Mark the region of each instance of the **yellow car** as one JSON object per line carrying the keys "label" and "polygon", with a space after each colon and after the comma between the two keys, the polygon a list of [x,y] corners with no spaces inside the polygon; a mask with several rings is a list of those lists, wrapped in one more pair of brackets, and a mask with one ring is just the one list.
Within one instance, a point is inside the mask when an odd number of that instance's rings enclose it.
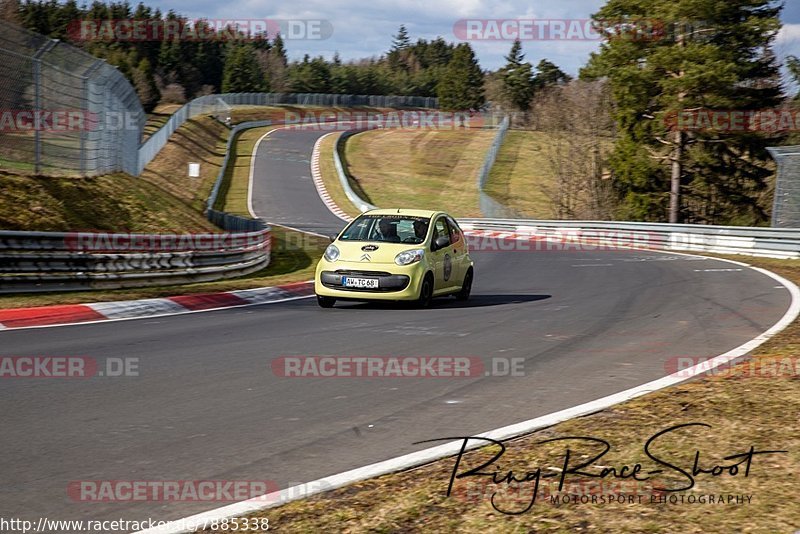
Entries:
{"label": "yellow car", "polygon": [[429,306],[433,297],[451,295],[466,301],[470,295],[474,270],[463,232],[453,218],[442,212],[404,209],[377,209],[365,212],[349,224],[332,242],[317,265],[315,277],[315,291],[319,305],[324,308],[331,308],[337,300],[372,300],[415,301],[422,307]]}

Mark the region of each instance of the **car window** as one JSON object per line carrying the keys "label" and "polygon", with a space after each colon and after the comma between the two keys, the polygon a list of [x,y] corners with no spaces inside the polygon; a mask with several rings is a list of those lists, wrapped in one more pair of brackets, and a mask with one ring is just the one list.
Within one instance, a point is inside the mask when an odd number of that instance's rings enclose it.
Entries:
{"label": "car window", "polygon": [[424,217],[417,217],[401,215],[370,215],[361,216],[348,226],[338,239],[345,241],[363,241],[398,242],[416,244],[423,242],[428,228],[429,220]]}
{"label": "car window", "polygon": [[450,242],[450,238],[449,229],[447,225],[444,217],[439,217],[441,218],[437,219],[434,225],[433,237],[432,238],[432,244],[439,236],[444,236],[448,238],[448,245]]}
{"label": "car window", "polygon": [[461,242],[462,238],[462,234],[459,227],[452,218],[448,217],[447,220],[449,228],[451,242],[454,244]]}

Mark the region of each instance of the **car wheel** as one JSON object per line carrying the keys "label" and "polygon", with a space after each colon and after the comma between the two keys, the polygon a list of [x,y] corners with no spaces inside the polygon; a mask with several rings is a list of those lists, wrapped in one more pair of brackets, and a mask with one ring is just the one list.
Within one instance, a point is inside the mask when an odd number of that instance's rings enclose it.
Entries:
{"label": "car wheel", "polygon": [[331,308],[335,305],[336,299],[332,297],[329,297],[317,295],[317,301],[319,306],[323,308]]}
{"label": "car wheel", "polygon": [[463,282],[461,290],[455,294],[457,300],[464,301],[468,300],[470,296],[472,284],[473,276],[473,272],[471,268],[466,274]]}
{"label": "car wheel", "polygon": [[430,306],[433,296],[433,280],[431,275],[427,274],[424,279],[421,285],[420,289],[420,293],[419,297],[417,301],[417,305],[422,308],[426,308]]}

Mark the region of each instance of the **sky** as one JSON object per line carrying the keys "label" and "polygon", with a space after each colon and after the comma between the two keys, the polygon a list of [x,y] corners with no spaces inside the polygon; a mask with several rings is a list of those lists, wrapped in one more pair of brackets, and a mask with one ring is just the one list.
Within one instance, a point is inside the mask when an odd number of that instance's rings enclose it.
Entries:
{"label": "sky", "polygon": [[[377,56],[388,50],[400,24],[405,24],[413,41],[418,38],[431,39],[440,36],[451,42],[462,42],[454,28],[456,21],[464,19],[505,19],[586,20],[604,4],[604,0],[569,0],[538,2],[511,0],[374,0],[369,2],[350,0],[228,0],[145,0],[145,4],[166,10],[172,9],[192,19],[201,18],[224,20],[257,19],[304,21],[324,21],[324,26],[332,28],[332,35],[325,39],[289,39],[286,44],[290,59],[301,59],[306,52],[312,56],[322,55],[329,59],[338,51],[343,61]],[[541,59],[546,58],[574,76],[600,42],[596,40],[527,40],[522,42],[526,60],[535,65]],[[785,24],[773,46],[780,59],[789,54],[800,56],[800,0],[786,0],[781,21]],[[502,66],[512,40],[470,40],[483,69],[493,70]]]}

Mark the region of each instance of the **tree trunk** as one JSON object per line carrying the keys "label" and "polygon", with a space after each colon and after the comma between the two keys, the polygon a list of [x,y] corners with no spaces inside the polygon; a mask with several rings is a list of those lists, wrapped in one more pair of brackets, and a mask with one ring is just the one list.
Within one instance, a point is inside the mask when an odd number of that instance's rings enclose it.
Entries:
{"label": "tree trunk", "polygon": [[669,218],[669,223],[679,223],[680,207],[680,183],[682,171],[683,134],[679,129],[674,132],[674,139],[673,152],[671,160],[671,188],[670,195]]}

